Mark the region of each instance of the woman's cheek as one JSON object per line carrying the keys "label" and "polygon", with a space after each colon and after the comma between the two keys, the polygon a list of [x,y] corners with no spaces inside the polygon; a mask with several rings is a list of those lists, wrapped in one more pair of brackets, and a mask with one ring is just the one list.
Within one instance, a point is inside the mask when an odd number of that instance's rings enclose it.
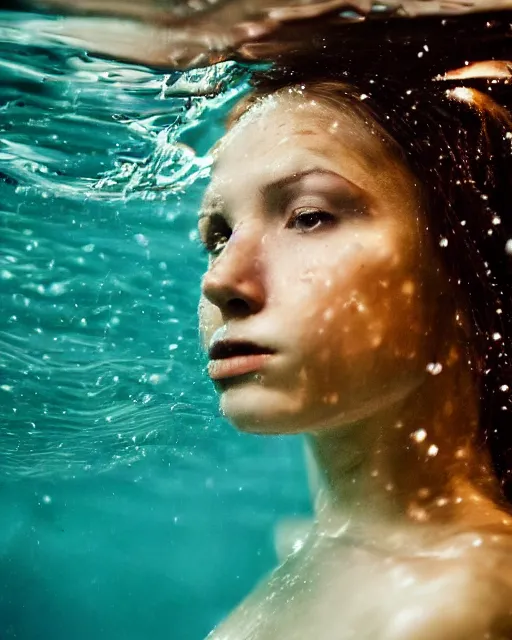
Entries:
{"label": "woman's cheek", "polygon": [[367,269],[367,275],[357,288],[347,288],[344,283],[341,287],[332,286],[318,302],[314,317],[309,324],[311,344],[318,357],[319,362],[327,366],[331,359],[340,359],[347,367],[350,362],[357,365],[356,359],[360,357],[363,368],[378,360],[409,359],[415,356],[418,341],[422,332],[420,302],[415,294],[416,288],[414,280],[389,271]]}

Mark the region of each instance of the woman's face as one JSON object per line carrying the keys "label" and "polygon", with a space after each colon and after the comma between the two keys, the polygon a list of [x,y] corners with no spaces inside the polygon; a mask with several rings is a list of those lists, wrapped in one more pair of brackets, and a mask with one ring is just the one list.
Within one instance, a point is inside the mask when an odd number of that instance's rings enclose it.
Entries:
{"label": "woman's face", "polygon": [[217,150],[212,180],[205,197],[199,224],[201,237],[210,252],[209,266],[202,283],[200,326],[206,348],[213,347],[208,370],[219,391],[222,413],[241,429],[260,432],[314,432],[362,419],[405,397],[426,374],[425,369],[433,354],[429,331],[435,304],[426,286],[435,270],[417,221],[421,214],[418,193],[411,173],[387,150],[378,131],[348,112],[341,112],[293,92],[268,98],[248,112],[227,134]]}

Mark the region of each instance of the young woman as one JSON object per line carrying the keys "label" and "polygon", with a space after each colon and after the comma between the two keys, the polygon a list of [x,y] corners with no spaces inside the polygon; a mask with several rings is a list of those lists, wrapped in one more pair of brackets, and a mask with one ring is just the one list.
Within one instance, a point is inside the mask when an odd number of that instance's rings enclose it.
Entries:
{"label": "young woman", "polygon": [[[222,413],[240,430],[265,434],[305,433],[316,491],[314,524],[305,541],[210,637],[215,640],[421,640],[475,640],[512,638],[512,518],[506,498],[509,490],[512,374],[509,355],[512,317],[509,242],[512,165],[512,123],[505,103],[512,100],[506,64],[493,65],[493,79],[463,79],[472,74],[462,70],[442,79],[418,78],[412,82],[344,71],[320,62],[309,75],[302,65],[275,70],[257,82],[254,92],[233,114],[227,133],[216,148],[213,174],[200,215],[199,230],[211,258],[202,285],[200,316],[202,334],[209,356],[208,372],[219,392]],[[479,65],[473,76],[485,75],[490,67]]]}

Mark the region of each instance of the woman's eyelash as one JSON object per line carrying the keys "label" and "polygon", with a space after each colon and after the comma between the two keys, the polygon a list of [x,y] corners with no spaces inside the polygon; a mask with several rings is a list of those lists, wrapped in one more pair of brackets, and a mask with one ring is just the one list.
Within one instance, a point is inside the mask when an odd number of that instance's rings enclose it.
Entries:
{"label": "woman's eyelash", "polygon": [[337,216],[325,210],[308,207],[303,207],[303,208],[295,210],[287,223],[287,228],[294,228],[304,233],[310,232],[327,226],[331,226],[337,222]]}

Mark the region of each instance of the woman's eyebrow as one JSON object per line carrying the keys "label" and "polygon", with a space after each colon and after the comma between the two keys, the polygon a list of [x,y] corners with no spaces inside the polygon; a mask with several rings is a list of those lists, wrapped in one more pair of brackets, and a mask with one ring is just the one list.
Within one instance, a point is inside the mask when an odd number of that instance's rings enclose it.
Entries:
{"label": "woman's eyebrow", "polygon": [[[271,182],[262,185],[257,189],[263,197],[267,198],[272,194],[282,191],[299,183],[306,178],[313,175],[332,177],[337,181],[343,184],[352,194],[354,198],[362,195],[362,190],[352,182],[335,171],[319,167],[313,167],[300,171],[291,173]],[[223,198],[218,194],[206,195],[199,209],[198,216],[198,220],[220,213],[225,210],[225,204]]]}
{"label": "woman's eyebrow", "polygon": [[296,184],[311,175],[321,175],[330,176],[342,182],[343,182],[357,194],[360,190],[357,186],[336,172],[318,167],[305,170],[304,171],[296,172],[274,181],[266,184],[260,187],[260,193],[264,196],[268,195],[269,192],[274,192],[279,191]]}

